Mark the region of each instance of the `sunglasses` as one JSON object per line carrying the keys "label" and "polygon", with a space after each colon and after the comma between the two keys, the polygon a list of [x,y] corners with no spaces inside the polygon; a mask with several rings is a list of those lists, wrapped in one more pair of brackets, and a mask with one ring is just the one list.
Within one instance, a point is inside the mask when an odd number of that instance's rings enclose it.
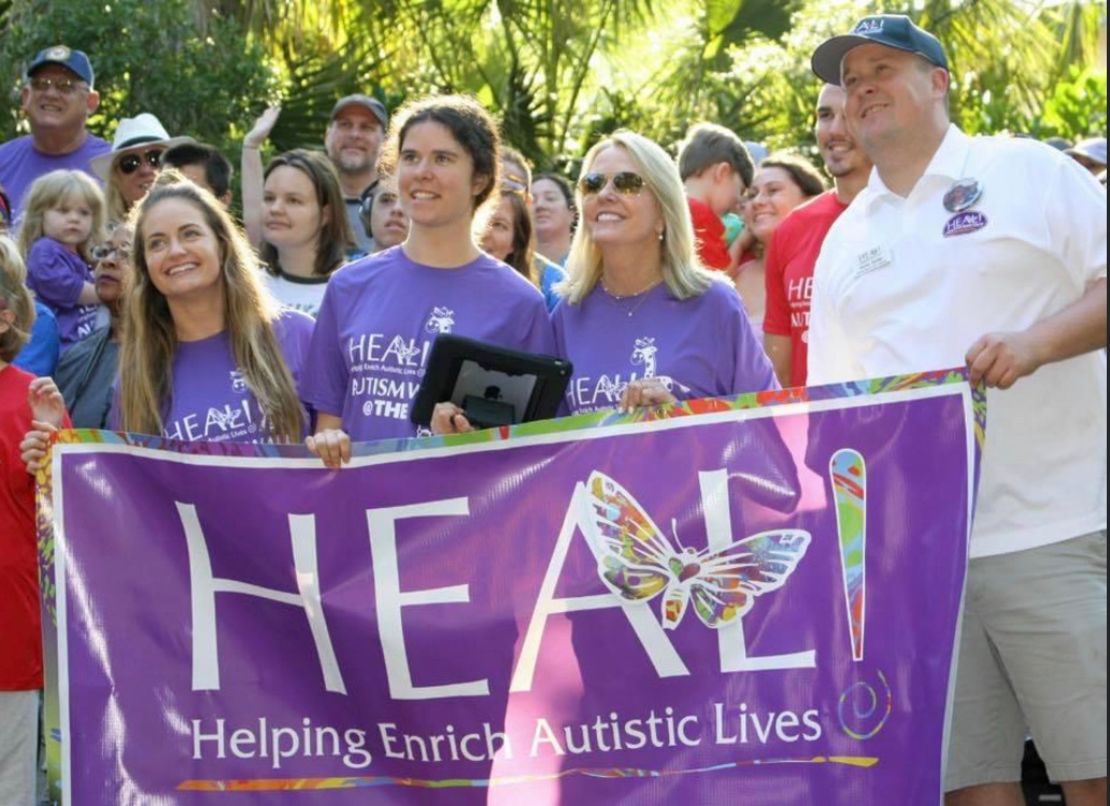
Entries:
{"label": "sunglasses", "polygon": [[637,195],[642,191],[645,182],[642,176],[633,172],[623,171],[610,176],[599,172],[591,172],[581,177],[578,183],[579,190],[585,196],[593,195],[601,192],[608,184],[611,179],[615,191],[623,195]]}
{"label": "sunglasses", "polygon": [[10,203],[5,193],[0,190],[0,230],[6,229],[11,225],[12,217]]}
{"label": "sunglasses", "polygon": [[62,95],[70,95],[87,86],[84,81],[75,81],[71,79],[53,79],[41,77],[34,77],[29,80],[29,84],[32,89],[37,92],[47,92],[52,88],[57,89]]}
{"label": "sunglasses", "polygon": [[105,244],[94,247],[91,251],[91,256],[97,261],[105,260],[114,254],[120,262],[124,262],[129,261],[133,250],[128,246],[116,246],[109,244]]}
{"label": "sunglasses", "polygon": [[159,168],[161,164],[163,150],[157,149],[153,149],[140,154],[131,153],[120,158],[118,162],[118,166],[122,174],[128,175],[136,171],[140,166],[144,160],[153,168]]}

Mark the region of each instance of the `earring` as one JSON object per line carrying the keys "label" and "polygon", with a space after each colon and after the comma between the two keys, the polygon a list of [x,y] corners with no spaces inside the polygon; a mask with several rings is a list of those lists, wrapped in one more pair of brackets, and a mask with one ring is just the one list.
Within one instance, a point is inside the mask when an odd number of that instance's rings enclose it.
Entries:
{"label": "earring", "polygon": [[665,237],[665,231],[660,231],[658,234],[658,239],[660,242],[664,241]]}

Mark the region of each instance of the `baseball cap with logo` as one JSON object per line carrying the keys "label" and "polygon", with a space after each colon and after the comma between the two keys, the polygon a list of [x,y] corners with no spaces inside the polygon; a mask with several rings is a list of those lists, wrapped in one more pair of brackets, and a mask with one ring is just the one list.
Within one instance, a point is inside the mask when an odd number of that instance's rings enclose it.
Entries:
{"label": "baseball cap with logo", "polygon": [[39,68],[51,64],[59,65],[69,70],[92,87],[94,80],[94,73],[88,56],[82,51],[72,49],[64,45],[56,45],[41,50],[35,57],[25,71],[25,78],[30,78]]}
{"label": "baseball cap with logo", "polygon": [[841,61],[848,51],[860,45],[869,44],[878,44],[919,55],[938,67],[948,70],[947,60],[943,47],[936,37],[915,25],[907,16],[901,15],[884,14],[867,17],[858,22],[849,34],[835,36],[822,43],[814,52],[811,59],[811,66],[814,73],[827,83],[839,85],[841,78]]}
{"label": "baseball cap with logo", "polygon": [[374,98],[360,94],[352,94],[340,99],[333,108],[330,118],[333,122],[343,109],[351,105],[356,105],[368,110],[377,118],[383,129],[388,128],[388,114],[384,104]]}

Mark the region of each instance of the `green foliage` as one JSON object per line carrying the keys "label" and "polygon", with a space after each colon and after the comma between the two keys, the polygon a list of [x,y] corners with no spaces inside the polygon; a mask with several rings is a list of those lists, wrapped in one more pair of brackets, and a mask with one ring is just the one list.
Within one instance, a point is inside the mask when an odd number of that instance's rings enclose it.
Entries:
{"label": "green foliage", "polygon": [[1035,122],[1040,125],[1032,132],[1036,137],[1060,136],[1075,141],[1090,136],[1106,135],[1107,127],[1107,78],[1105,73],[1097,73],[1071,66],[1065,79],[1057,84],[1044,109],[1044,114]]}
{"label": "green foliage", "polygon": [[[242,135],[266,103],[280,99],[284,109],[270,140],[271,149],[320,146],[331,106],[340,96],[356,91],[378,96],[392,110],[407,98],[435,91],[471,92],[499,117],[505,137],[541,167],[573,172],[583,154],[599,138],[619,127],[631,127],[671,147],[694,121],[712,120],[773,148],[793,146],[814,157],[813,110],[820,85],[808,68],[812,50],[828,36],[848,30],[862,15],[882,11],[906,13],[942,38],[952,63],[952,117],[969,132],[1022,131],[1041,137],[1056,134],[1071,138],[1106,130],[1104,41],[1106,4],[1085,0],[1046,4],[1008,0],[902,0],[901,7],[871,0],[589,0],[237,0],[0,0],[0,80],[15,90],[23,62],[40,47],[64,41],[91,54],[104,100],[91,128],[108,137],[119,116],[154,111],[172,133],[188,133],[219,145],[235,160]],[[7,116],[0,112],[0,138],[14,133],[19,116],[13,103]]]}
{"label": "green foliage", "polygon": [[[243,126],[250,124],[253,109],[275,92],[276,77],[259,45],[249,40],[238,22],[213,12],[198,22],[190,0],[100,0],[52,0],[48,2],[13,1],[3,19],[0,40],[0,80],[16,99],[23,67],[40,48],[61,43],[86,51],[93,63],[102,104],[90,121],[90,130],[110,140],[119,118],[147,111],[156,115],[171,134],[186,134],[226,149],[238,140]],[[15,135],[20,124],[17,101],[0,120],[0,140]]]}

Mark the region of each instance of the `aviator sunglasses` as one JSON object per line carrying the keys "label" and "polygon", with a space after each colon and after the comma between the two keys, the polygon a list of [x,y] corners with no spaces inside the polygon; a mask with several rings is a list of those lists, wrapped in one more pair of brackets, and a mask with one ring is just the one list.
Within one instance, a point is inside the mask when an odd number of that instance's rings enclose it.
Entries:
{"label": "aviator sunglasses", "polygon": [[128,175],[136,171],[140,166],[144,160],[153,168],[160,168],[163,150],[153,149],[140,154],[133,153],[122,156],[117,164],[122,174]]}
{"label": "aviator sunglasses", "polygon": [[611,176],[600,172],[590,172],[580,178],[578,185],[581,193],[586,196],[600,193],[607,185],[611,178],[614,190],[623,195],[638,195],[644,187],[644,179],[638,174],[628,171],[622,171]]}

